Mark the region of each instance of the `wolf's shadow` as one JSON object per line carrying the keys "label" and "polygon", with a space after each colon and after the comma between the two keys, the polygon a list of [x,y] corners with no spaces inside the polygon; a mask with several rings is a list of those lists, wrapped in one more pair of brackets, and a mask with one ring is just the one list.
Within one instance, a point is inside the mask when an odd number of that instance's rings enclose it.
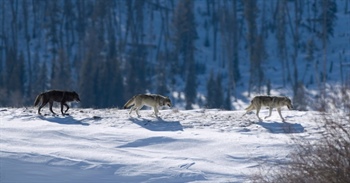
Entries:
{"label": "wolf's shadow", "polygon": [[268,130],[272,133],[302,133],[304,132],[304,128],[301,124],[297,123],[291,124],[293,123],[283,122],[265,122],[261,121],[257,123],[255,124],[257,124]]}
{"label": "wolf's shadow", "polygon": [[135,118],[131,117],[130,120],[134,123],[142,127],[151,131],[183,131],[183,127],[179,121],[164,121],[163,119],[159,118],[155,118],[155,120],[152,120],[140,118]]}
{"label": "wolf's shadow", "polygon": [[55,116],[51,117],[39,116],[40,119],[45,120],[49,122],[61,124],[68,125],[78,125],[89,126],[89,124],[88,123],[84,123],[80,120],[77,120],[72,117],[68,115],[66,115],[62,117]]}

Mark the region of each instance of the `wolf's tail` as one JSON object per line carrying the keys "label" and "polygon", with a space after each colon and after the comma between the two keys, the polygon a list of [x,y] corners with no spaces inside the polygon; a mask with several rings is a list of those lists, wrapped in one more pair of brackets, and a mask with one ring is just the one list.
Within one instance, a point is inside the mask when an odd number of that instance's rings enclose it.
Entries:
{"label": "wolf's tail", "polygon": [[125,109],[126,109],[131,106],[134,105],[134,101],[136,97],[137,96],[134,96],[129,100],[127,102],[123,107]]}
{"label": "wolf's tail", "polygon": [[34,103],[34,107],[35,105],[36,107],[41,100],[43,96],[43,94],[39,94],[36,98]]}
{"label": "wolf's tail", "polygon": [[254,109],[254,105],[252,104],[251,104],[246,108],[244,109],[247,110],[253,110]]}

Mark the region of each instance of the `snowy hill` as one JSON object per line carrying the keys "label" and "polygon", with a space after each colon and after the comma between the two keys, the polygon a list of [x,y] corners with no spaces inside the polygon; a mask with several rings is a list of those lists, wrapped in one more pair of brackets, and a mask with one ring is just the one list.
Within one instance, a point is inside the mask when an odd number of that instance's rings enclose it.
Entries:
{"label": "snowy hill", "polygon": [[189,0],[185,1],[174,0],[120,1],[81,0],[61,1],[23,1],[3,0],[0,6],[1,15],[0,34],[0,97],[0,107],[13,107],[32,106],[33,101],[39,93],[51,89],[74,90],[81,96],[81,108],[111,108],[120,107],[132,96],[141,93],[157,93],[171,97],[177,107],[182,109],[219,108],[241,110],[237,106],[241,102],[246,103],[255,95],[268,94],[289,96],[293,101],[295,108],[301,110],[316,110],[320,107],[314,105],[319,97],[326,98],[325,94],[333,91],[333,86],[349,86],[350,60],[349,41],[350,5],[348,0],[332,0],[322,1],[308,0],[266,1]]}
{"label": "snowy hill", "polygon": [[[134,113],[130,118],[127,110],[109,109],[100,110],[71,108],[69,116],[52,116],[46,107],[43,111],[44,116],[37,115],[36,108],[0,108],[0,182],[4,183],[9,182],[244,182],[263,165],[283,162],[288,159],[288,154],[293,147],[293,137],[302,137],[310,139],[316,138],[321,130],[315,120],[318,116],[317,112],[305,112],[283,110],[282,115],[286,118],[286,123],[282,123],[277,112],[273,111],[272,116],[264,121],[259,122],[254,114],[250,114],[243,117],[244,111],[199,110],[161,110],[160,118],[155,118],[150,110],[140,110],[141,118],[136,118]],[[269,111],[264,109],[260,112],[260,116],[266,116]]]}

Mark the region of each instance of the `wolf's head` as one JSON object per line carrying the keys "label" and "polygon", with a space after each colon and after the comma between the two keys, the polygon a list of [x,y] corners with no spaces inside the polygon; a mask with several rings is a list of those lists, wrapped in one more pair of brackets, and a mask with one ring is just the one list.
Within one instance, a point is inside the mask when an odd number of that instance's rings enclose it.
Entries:
{"label": "wolf's head", "polygon": [[286,96],[284,102],[286,106],[287,106],[290,111],[291,109],[292,111],[293,107],[291,100],[287,97]]}
{"label": "wolf's head", "polygon": [[171,101],[169,97],[165,97],[163,100],[162,105],[164,106],[165,105],[169,107],[171,107],[172,103],[171,105]]}
{"label": "wolf's head", "polygon": [[80,102],[80,99],[78,94],[74,91],[73,92],[73,100],[78,101],[76,102]]}

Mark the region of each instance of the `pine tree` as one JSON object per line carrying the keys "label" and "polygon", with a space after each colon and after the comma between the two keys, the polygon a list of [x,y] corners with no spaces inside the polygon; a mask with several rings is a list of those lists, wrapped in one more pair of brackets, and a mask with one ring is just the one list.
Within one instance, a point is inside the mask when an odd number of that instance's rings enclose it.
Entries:
{"label": "pine tree", "polygon": [[244,15],[246,19],[248,32],[247,33],[247,38],[248,52],[250,65],[250,69],[249,73],[250,75],[248,92],[250,96],[251,91],[258,85],[257,83],[260,79],[259,75],[261,68],[257,52],[258,51],[256,45],[258,41],[258,36],[256,20],[258,15],[257,12],[258,12],[257,3],[255,0],[248,0],[244,1]]}
{"label": "pine tree", "polygon": [[215,103],[215,96],[216,98],[215,91],[215,82],[212,70],[211,72],[207,83],[207,94],[206,101],[207,99],[206,108],[210,108],[214,107]]}
{"label": "pine tree", "polygon": [[22,51],[18,57],[17,57],[15,52],[13,51],[15,50],[10,49],[8,53],[9,54],[6,60],[6,64],[7,74],[6,78],[7,86],[7,94],[8,98],[6,103],[11,106],[18,107],[22,105],[23,105],[24,82],[25,73],[24,62],[24,57]]}
{"label": "pine tree", "polygon": [[223,108],[226,110],[231,110],[232,109],[231,104],[232,106],[231,101],[231,93],[229,88],[226,92],[226,96],[224,101]]}
{"label": "pine tree", "polygon": [[224,96],[222,88],[222,79],[220,75],[217,75],[215,80],[213,72],[211,72],[209,79],[207,83],[207,105],[206,103],[207,108],[223,108],[224,106]]}
{"label": "pine tree", "polygon": [[181,67],[179,67],[185,70],[180,73],[180,75],[184,76],[186,84],[184,92],[186,99],[186,109],[191,109],[194,102],[195,102],[197,93],[196,88],[197,86],[196,81],[195,58],[194,56],[195,48],[194,40],[197,38],[197,35],[194,18],[194,5],[192,0],[185,0],[179,2],[175,10],[174,21],[173,25],[175,30],[174,35],[175,33],[175,51],[179,60]]}
{"label": "pine tree", "polygon": [[81,107],[95,107],[96,105],[97,83],[97,69],[92,57],[88,56],[86,60],[83,63],[80,69],[79,82],[79,87],[78,91],[80,91],[80,97],[81,101],[80,103]]}
{"label": "pine tree", "polygon": [[224,96],[224,95],[222,87],[222,78],[220,74],[218,74],[216,80],[216,94],[215,107],[218,108],[223,108]]}
{"label": "pine tree", "polygon": [[289,71],[290,70],[286,68],[287,66],[287,52],[286,33],[286,16],[287,0],[281,0],[277,1],[277,6],[276,25],[276,36],[277,44],[276,44],[278,52],[277,52],[281,65],[282,73],[281,71],[282,76],[283,86],[286,86],[286,77],[287,71]]}
{"label": "pine tree", "polygon": [[127,54],[127,60],[126,73],[127,71],[125,90],[125,97],[129,98],[136,94],[145,92],[148,86],[146,71],[147,69],[147,48],[144,41],[144,13],[145,1],[126,1],[127,13],[127,22],[126,29],[127,33],[130,37],[130,49],[126,50]]}
{"label": "pine tree", "polygon": [[236,83],[241,79],[241,74],[239,68],[239,39],[240,31],[239,29],[241,22],[238,17],[239,12],[240,13],[242,4],[238,1],[225,1],[223,5],[218,7],[216,14],[221,14],[220,21],[220,31],[222,38],[223,50],[226,52],[222,54],[226,57],[227,68],[228,76],[228,80],[227,82],[228,90],[233,91],[236,95]]}
{"label": "pine tree", "polygon": [[69,62],[68,58],[65,53],[64,50],[59,50],[57,60],[54,60],[52,64],[51,86],[52,89],[58,89],[67,90],[71,90],[72,85],[71,70],[70,71],[71,66]]}

